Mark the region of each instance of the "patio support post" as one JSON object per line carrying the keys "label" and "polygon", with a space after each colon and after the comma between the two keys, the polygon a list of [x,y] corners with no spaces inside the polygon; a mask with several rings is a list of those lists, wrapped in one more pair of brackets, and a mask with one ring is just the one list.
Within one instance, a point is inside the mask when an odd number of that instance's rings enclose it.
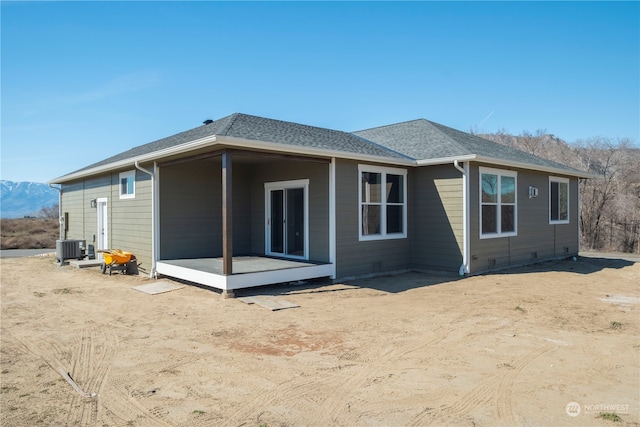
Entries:
{"label": "patio support post", "polygon": [[232,214],[232,154],[225,150],[222,154],[222,220],[223,252],[223,275],[232,275],[233,241]]}

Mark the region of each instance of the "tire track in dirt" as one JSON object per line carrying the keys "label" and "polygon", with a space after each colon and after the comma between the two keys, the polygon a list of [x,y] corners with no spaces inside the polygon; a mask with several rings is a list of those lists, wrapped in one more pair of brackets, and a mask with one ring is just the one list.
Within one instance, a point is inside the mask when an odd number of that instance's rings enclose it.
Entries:
{"label": "tire track in dirt", "polygon": [[321,402],[309,400],[314,406],[320,406],[317,413],[307,415],[317,417],[319,422],[328,425],[335,424],[336,416],[347,403],[346,398],[351,395],[354,389],[363,385],[372,377],[379,377],[379,368],[391,361],[433,344],[446,338],[447,330],[441,327],[434,329],[436,336],[419,344],[412,343],[408,345],[397,347],[385,353],[373,363],[361,362],[350,360],[350,368],[359,370],[353,375],[348,375],[347,371],[336,373],[331,373],[325,370],[325,376],[301,381],[295,379],[283,384],[277,385],[272,389],[255,396],[251,401],[246,403],[228,419],[228,425],[235,425],[245,421],[253,415],[276,403],[281,404],[292,400],[299,399],[314,393],[329,396],[329,398]]}
{"label": "tire track in dirt", "polygon": [[225,425],[237,425],[244,422],[255,414],[263,411],[268,407],[276,403],[280,404],[303,397],[324,388],[331,388],[342,379],[335,377],[324,377],[320,378],[307,379],[300,382],[297,378],[282,384],[277,384],[271,389],[253,397],[250,402],[243,402],[240,409],[229,416]]}
{"label": "tire track in dirt", "polygon": [[[145,408],[139,399],[150,396],[151,391],[139,390],[133,387],[131,377],[121,377],[112,379],[104,386],[104,390],[101,394],[102,400],[100,419],[107,422],[107,424],[122,425],[133,423],[137,426],[153,426],[172,427],[176,425],[173,421],[167,419],[166,412],[162,407],[157,405],[150,409]],[[175,374],[180,367],[202,360],[200,355],[180,355],[168,363],[164,362],[155,362],[156,368],[150,370],[159,373]],[[197,418],[193,417],[185,424],[190,427],[207,426],[213,425],[212,421],[206,417]]]}
{"label": "tire track in dirt", "polygon": [[115,354],[118,343],[117,336],[104,330],[103,328],[92,327],[83,329],[79,336],[74,337],[71,345],[65,346],[51,338],[39,340],[37,344],[25,337],[13,336],[13,339],[29,352],[40,358],[52,369],[64,378],[69,373],[74,382],[87,393],[96,393],[95,397],[89,398],[79,395],[74,391],[71,395],[66,421],[66,425],[81,426],[92,426],[97,424],[99,420],[111,420],[116,426],[133,422],[137,425],[170,427],[170,424],[156,418],[133,398],[124,392],[109,385],[106,381],[111,369],[110,363]]}
{"label": "tire track in dirt", "polygon": [[[4,392],[0,396],[1,403],[0,416],[0,424],[10,426],[14,426],[25,425],[25,418],[24,411],[14,410],[7,410],[8,405],[13,405],[17,408],[17,404],[23,396],[27,399],[32,396],[37,396],[43,389],[42,382],[32,381],[24,381],[12,388],[15,393],[8,393],[11,384],[17,381],[10,381],[9,378],[2,378],[1,383]],[[0,351],[2,355],[2,366],[3,370],[12,371],[16,362],[20,361],[33,367],[32,374],[37,378],[43,375],[41,369],[49,368],[47,364],[38,363],[42,360],[36,355],[29,351],[27,347],[17,339],[7,330],[3,330],[1,336]],[[35,419],[29,417],[29,422],[34,423]],[[19,398],[17,392],[21,393]]]}
{"label": "tire track in dirt", "polygon": [[114,334],[106,333],[103,329],[93,328],[84,328],[80,337],[75,339],[75,346],[79,350],[72,353],[70,373],[77,382],[83,385],[86,392],[97,394],[94,398],[88,399],[82,396],[74,395],[71,400],[69,414],[67,420],[68,425],[95,425],[98,419],[101,398],[99,393],[102,389],[110,369],[110,363],[114,356],[118,341]]}
{"label": "tire track in dirt", "polygon": [[105,332],[102,328],[90,327],[82,329],[80,337],[75,336],[70,345],[66,346],[51,338],[42,339],[35,343],[26,337],[20,337],[13,335],[13,339],[29,352],[40,358],[52,369],[67,381],[71,380],[84,392],[93,396],[91,397],[80,395],[76,392],[70,394],[70,402],[68,408],[66,424],[71,425],[95,425],[98,419],[99,397],[98,392],[101,388],[109,370],[110,361],[114,356],[118,341],[116,335]]}
{"label": "tire track in dirt", "polygon": [[431,346],[445,339],[450,331],[440,326],[433,330],[435,335],[425,341],[418,343],[411,342],[410,344],[397,347],[390,351],[384,353],[373,363],[361,364],[359,371],[354,375],[341,383],[337,389],[327,390],[328,399],[322,404],[324,417],[324,421],[327,425],[336,424],[338,415],[347,403],[347,398],[353,394],[354,390],[358,389],[364,386],[369,379],[380,375],[380,368],[388,368],[390,363],[421,349]]}
{"label": "tire track in dirt", "polygon": [[102,406],[103,412],[100,418],[103,423],[117,425],[125,425],[170,427],[173,425],[158,417],[160,412],[152,409],[151,411],[147,410],[140,402],[128,394],[120,387],[116,388],[111,384],[107,384],[103,393]]}
{"label": "tire track in dirt", "polygon": [[547,344],[542,347],[529,352],[514,362],[511,369],[499,377],[495,377],[486,383],[473,389],[464,395],[451,405],[445,405],[438,408],[428,408],[419,413],[410,424],[414,426],[426,425],[436,422],[443,424],[450,424],[459,423],[470,411],[479,406],[494,401],[494,413],[496,417],[495,421],[511,425],[515,423],[511,403],[511,394],[517,375],[529,364],[542,355],[557,347],[552,344]]}
{"label": "tire track in dirt", "polygon": [[549,343],[536,351],[532,351],[514,363],[513,368],[504,375],[498,385],[494,406],[494,412],[496,419],[510,425],[515,425],[516,420],[513,413],[511,396],[516,379],[523,369],[536,359],[558,347],[556,345]]}
{"label": "tire track in dirt", "polygon": [[272,389],[254,397],[250,403],[243,403],[242,408],[234,413],[228,420],[228,425],[236,425],[246,420],[255,414],[276,403],[280,404],[318,392],[329,397],[322,402],[310,401],[315,406],[320,406],[317,413],[307,415],[316,417],[320,423],[327,425],[335,425],[337,416],[347,403],[347,398],[352,395],[354,390],[360,388],[372,378],[379,376],[381,367],[386,368],[389,363],[424,348],[446,339],[449,329],[438,327],[434,329],[435,336],[430,339],[417,344],[413,342],[403,346],[395,347],[391,350],[384,353],[372,363],[350,360],[350,368],[358,371],[353,375],[348,375],[347,371],[336,373],[329,373],[325,376],[303,381],[292,380],[285,384],[281,384]]}

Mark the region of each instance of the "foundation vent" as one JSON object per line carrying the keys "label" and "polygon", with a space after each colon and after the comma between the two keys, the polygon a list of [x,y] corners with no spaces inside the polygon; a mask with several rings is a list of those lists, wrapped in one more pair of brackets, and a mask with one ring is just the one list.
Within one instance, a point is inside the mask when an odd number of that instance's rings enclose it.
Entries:
{"label": "foundation vent", "polygon": [[372,263],[372,273],[380,273],[382,270],[381,262],[376,262]]}

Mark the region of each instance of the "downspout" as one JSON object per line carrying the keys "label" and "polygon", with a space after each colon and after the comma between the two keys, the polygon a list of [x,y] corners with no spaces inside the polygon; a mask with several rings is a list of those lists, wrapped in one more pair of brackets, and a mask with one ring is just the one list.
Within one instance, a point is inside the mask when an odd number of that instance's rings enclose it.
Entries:
{"label": "downspout", "polygon": [[462,193],[463,203],[463,261],[459,268],[458,272],[460,277],[463,277],[465,273],[469,273],[469,221],[468,216],[469,212],[468,205],[468,162],[464,162],[464,167],[461,167],[458,160],[454,160],[453,166],[463,174],[463,189]]}
{"label": "downspout", "polygon": [[63,227],[64,227],[61,221],[62,218],[61,213],[61,200],[62,190],[61,186],[59,187],[54,187],[53,184],[49,183],[49,187],[58,191],[59,194],[58,199],[59,199],[58,204],[59,213],[58,211],[59,231],[59,239],[62,240],[63,238]]}
{"label": "downspout", "polygon": [[[581,235],[582,231],[581,226],[581,205],[580,194],[581,180],[584,186],[586,183],[586,179],[577,178],[577,224],[578,228],[577,245],[577,250],[578,254],[574,257],[574,261],[578,257],[581,249]],[[640,250],[640,244],[639,247]],[[569,192],[570,194],[570,189]]]}
{"label": "downspout", "polygon": [[135,161],[135,167],[139,170],[151,176],[151,180],[152,190],[151,194],[152,214],[152,222],[151,226],[152,230],[151,235],[151,255],[152,261],[151,270],[148,277],[152,278],[156,276],[156,259],[157,261],[156,252],[156,176],[155,171],[156,165],[154,162],[154,173],[140,166],[138,161]]}

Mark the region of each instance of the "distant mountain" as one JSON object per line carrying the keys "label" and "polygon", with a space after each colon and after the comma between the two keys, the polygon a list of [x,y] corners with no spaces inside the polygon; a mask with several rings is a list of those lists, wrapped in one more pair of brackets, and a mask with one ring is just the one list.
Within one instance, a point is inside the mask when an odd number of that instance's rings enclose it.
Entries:
{"label": "distant mountain", "polygon": [[27,216],[38,216],[40,209],[47,207],[51,207],[58,204],[59,200],[59,194],[57,190],[50,188],[47,184],[31,182],[15,182],[4,180],[0,180],[1,195],[0,202],[0,218],[15,218]]}

